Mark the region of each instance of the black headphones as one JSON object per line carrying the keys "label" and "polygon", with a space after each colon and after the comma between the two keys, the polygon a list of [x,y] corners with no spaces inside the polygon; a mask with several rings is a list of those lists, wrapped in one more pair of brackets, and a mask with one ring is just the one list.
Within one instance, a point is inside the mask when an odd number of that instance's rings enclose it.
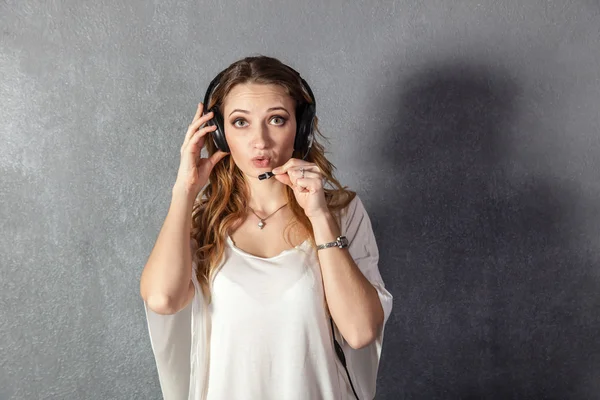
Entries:
{"label": "black headphones", "polygon": [[[314,135],[313,131],[315,115],[315,99],[311,89],[307,82],[294,70],[290,67],[286,67],[291,70],[298,76],[311,99],[312,103],[301,102],[296,108],[296,118],[297,126],[294,144],[294,151],[298,151],[302,156],[302,160],[306,158],[313,143]],[[213,111],[214,117],[205,124],[208,126],[216,125],[217,127],[211,134],[216,147],[220,150],[226,152],[230,152],[225,136],[224,123],[224,119],[216,106],[212,109],[207,109],[211,95],[226,70],[224,70],[217,75],[210,83],[207,89],[204,99],[204,107],[203,115]]]}

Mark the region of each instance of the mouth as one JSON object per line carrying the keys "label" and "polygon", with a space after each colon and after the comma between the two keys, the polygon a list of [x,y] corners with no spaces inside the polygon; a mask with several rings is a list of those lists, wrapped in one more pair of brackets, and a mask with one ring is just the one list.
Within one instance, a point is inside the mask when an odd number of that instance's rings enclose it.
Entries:
{"label": "mouth", "polygon": [[265,168],[269,166],[270,164],[271,159],[269,157],[263,156],[259,156],[252,158],[252,160],[251,160],[254,165],[255,166],[259,168]]}

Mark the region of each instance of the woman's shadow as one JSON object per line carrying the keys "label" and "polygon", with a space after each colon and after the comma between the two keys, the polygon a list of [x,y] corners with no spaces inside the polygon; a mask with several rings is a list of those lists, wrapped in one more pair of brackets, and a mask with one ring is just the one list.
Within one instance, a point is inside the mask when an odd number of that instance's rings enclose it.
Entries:
{"label": "woman's shadow", "polygon": [[385,194],[371,210],[373,225],[381,252],[381,268],[383,277],[394,296],[394,309],[385,333],[384,348],[378,383],[378,399],[561,399],[598,398],[600,371],[600,287],[597,267],[578,240],[584,233],[579,230],[574,210],[574,189],[530,174],[511,154],[511,149],[528,136],[516,130],[517,96],[521,95],[519,85],[504,70],[458,63],[435,66],[409,78],[400,90],[397,121],[383,130],[377,151],[389,173],[372,185],[383,188]]}

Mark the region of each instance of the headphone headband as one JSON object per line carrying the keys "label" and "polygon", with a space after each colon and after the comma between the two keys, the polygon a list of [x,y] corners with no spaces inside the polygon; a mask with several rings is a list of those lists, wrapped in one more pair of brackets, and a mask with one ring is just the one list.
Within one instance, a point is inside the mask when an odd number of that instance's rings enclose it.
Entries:
{"label": "headphone headband", "polygon": [[203,104],[204,104],[204,108],[207,109],[208,105],[208,101],[209,101],[214,89],[218,84],[222,76],[225,72],[227,70],[222,70],[216,77],[212,79],[206,91]]}

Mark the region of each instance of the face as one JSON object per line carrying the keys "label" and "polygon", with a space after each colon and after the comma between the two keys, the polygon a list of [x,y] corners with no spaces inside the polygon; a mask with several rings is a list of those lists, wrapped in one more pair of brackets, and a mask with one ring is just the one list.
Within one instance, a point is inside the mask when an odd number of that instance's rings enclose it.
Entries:
{"label": "face", "polygon": [[283,164],[291,158],[296,131],[295,108],[295,102],[293,98],[285,93],[285,89],[279,85],[248,83],[235,85],[223,101],[223,111],[225,134],[231,156],[238,167],[247,175],[255,177],[274,168]]}

